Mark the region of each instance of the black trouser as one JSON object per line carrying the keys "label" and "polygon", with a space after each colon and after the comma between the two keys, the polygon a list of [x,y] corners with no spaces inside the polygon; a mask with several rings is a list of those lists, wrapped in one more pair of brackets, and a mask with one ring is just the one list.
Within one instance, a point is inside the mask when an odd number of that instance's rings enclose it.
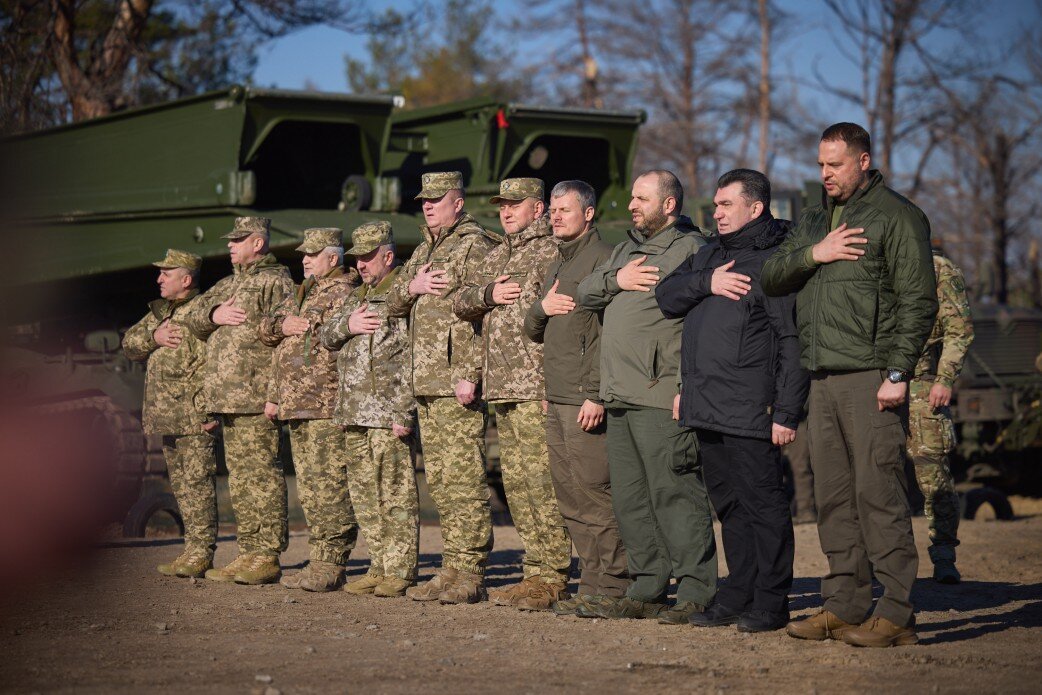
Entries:
{"label": "black trouser", "polygon": [[721,524],[724,552],[729,572],[728,578],[717,594],[717,602],[735,611],[760,610],[785,613],[788,609],[788,596],[793,579],[794,538],[779,449],[767,440],[736,436],[698,428],[697,432],[703,463],[703,473],[711,500]]}

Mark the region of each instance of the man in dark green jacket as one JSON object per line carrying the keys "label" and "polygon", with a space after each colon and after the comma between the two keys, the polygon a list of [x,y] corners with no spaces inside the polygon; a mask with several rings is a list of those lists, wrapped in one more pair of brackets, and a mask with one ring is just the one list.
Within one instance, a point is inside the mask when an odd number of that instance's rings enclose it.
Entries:
{"label": "man in dark green jacket", "polygon": [[[704,610],[716,594],[717,559],[708,497],[698,462],[698,445],[693,429],[680,427],[674,415],[678,389],[682,319],[666,319],[658,307],[653,290],[656,283],[706,243],[702,231],[681,215],[683,190],[675,175],[667,171],[649,171],[634,180],[630,207],[634,224],[628,239],[615,248],[610,258],[579,284],[576,302],[590,311],[604,311],[601,351],[600,394],[608,413],[607,446],[613,505],[628,559],[631,584],[624,599],[578,607],[577,614],[610,618],[641,618],[659,616],[662,622],[685,625],[691,613]],[[676,606],[666,611],[665,601],[671,575],[677,580]]]}
{"label": "man in dark green jacket", "polygon": [[[797,293],[796,313],[804,367],[812,371],[808,424],[821,546],[829,561],[829,574],[822,580],[823,610],[812,617],[788,624],[788,634],[801,639],[841,639],[856,646],[910,645],[917,641],[910,593],[919,567],[907,502],[902,452],[907,432],[907,383],[932,327],[938,307],[929,241],[929,222],[919,208],[886,186],[880,173],[871,169],[870,135],[860,126],[841,122],[826,129],[819,145],[819,164],[826,194],[822,205],[805,210],[796,229],[763,268],[762,283],[767,295]],[[873,573],[885,589],[870,618]]]}

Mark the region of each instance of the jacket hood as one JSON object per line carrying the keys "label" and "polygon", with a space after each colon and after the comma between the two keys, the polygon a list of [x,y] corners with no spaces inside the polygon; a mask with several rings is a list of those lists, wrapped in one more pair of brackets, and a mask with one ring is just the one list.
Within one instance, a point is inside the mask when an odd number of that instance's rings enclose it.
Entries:
{"label": "jacket hood", "polygon": [[639,246],[642,245],[665,248],[680,234],[692,233],[707,238],[705,233],[693,223],[689,217],[681,215],[674,223],[659,231],[649,238],[632,227],[628,232],[630,239]]}
{"label": "jacket hood", "polygon": [[504,234],[502,239],[513,248],[519,248],[534,239],[550,236],[553,234],[547,214],[535,220],[526,228],[515,234]]}
{"label": "jacket hood", "polygon": [[750,248],[767,249],[780,245],[792,228],[792,223],[787,220],[777,220],[769,212],[765,212],[759,217],[749,222],[737,231],[730,234],[722,234],[718,236],[721,247],[728,249]]}
{"label": "jacket hood", "polygon": [[184,299],[170,300],[161,298],[154,300],[148,304],[149,308],[154,316],[162,321],[169,316],[170,312],[175,308],[188,302],[199,294],[199,288],[192,288]]}
{"label": "jacket hood", "polygon": [[281,267],[279,261],[273,254],[269,252],[264,256],[258,260],[246,265],[239,265],[233,264],[233,273],[237,275],[244,273],[250,274],[269,269]]}
{"label": "jacket hood", "polygon": [[[503,238],[499,235],[486,229],[476,221],[476,219],[468,213],[464,211],[454,224],[438,236],[438,241],[442,240],[453,235],[464,236],[474,234],[480,234],[485,236],[497,244],[502,242]],[[429,226],[425,224],[421,224],[420,229],[422,236],[428,243],[432,245],[436,243],[434,236],[431,232]]]}

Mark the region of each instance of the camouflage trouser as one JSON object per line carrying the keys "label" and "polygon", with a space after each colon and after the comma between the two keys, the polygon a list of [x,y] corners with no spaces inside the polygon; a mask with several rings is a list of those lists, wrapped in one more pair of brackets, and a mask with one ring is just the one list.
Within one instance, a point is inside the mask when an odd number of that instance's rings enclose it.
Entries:
{"label": "camouflage trouser", "polygon": [[390,429],[351,426],[346,429],[345,436],[351,495],[371,559],[370,572],[377,575],[397,577],[409,580],[415,579],[418,559],[418,547],[419,513],[416,480],[412,453],[407,442],[394,435]]}
{"label": "camouflage trouser", "polygon": [[211,556],[216,546],[217,524],[217,508],[215,484],[216,464],[213,435],[206,433],[193,435],[164,436],[162,440],[164,456],[171,486],[179,507],[184,524],[185,549],[189,551],[203,551]]}
{"label": "camouflage trouser", "polygon": [[486,418],[482,403],[463,408],[453,397],[418,397],[419,425],[426,479],[430,493],[439,513],[443,543],[443,566],[470,573],[483,574],[493,540],[491,519],[490,496],[485,469],[485,452],[484,433]]}
{"label": "camouflage trouser", "polygon": [[279,426],[261,414],[222,414],[222,421],[226,462],[229,473],[229,486],[237,527],[239,553],[279,554],[286,549],[288,539],[287,516],[287,491],[281,463],[278,458]]}
{"label": "camouflage trouser", "polygon": [[955,546],[959,543],[957,536],[959,521],[959,500],[950,468],[948,456],[955,446],[954,430],[949,408],[945,407],[935,411],[928,403],[928,397],[932,382],[916,379],[910,382],[909,419],[909,435],[907,441],[907,454],[913,463],[917,481],[924,498],[924,511],[928,521],[931,544],[929,551],[932,560],[955,560]]}
{"label": "camouflage trouser", "polygon": [[545,419],[539,400],[516,403],[497,403],[493,405],[498,431],[501,468],[504,488],[512,519],[525,548],[523,567],[525,577],[539,576],[546,581],[567,582],[571,561],[571,540],[560,511],[552,480],[547,449]]}
{"label": "camouflage trouser", "polygon": [[358,529],[348,487],[347,456],[341,428],[330,419],[309,420],[295,419],[289,421],[290,440],[300,502],[308,525],[310,560],[345,565],[357,539]]}

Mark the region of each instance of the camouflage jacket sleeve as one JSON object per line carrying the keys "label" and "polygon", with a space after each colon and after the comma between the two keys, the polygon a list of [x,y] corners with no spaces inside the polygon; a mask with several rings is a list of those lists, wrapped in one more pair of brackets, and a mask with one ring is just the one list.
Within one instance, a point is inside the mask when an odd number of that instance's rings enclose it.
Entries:
{"label": "camouflage jacket sleeve", "polygon": [[350,331],[348,326],[351,313],[360,305],[357,299],[353,294],[341,305],[339,311],[331,312],[319,330],[319,338],[323,347],[329,350],[339,350],[354,336]]}
{"label": "camouflage jacket sleeve", "polygon": [[212,312],[223,302],[229,298],[232,284],[232,276],[228,276],[220,281],[204,293],[194,302],[191,310],[185,318],[185,324],[190,331],[200,339],[205,341],[218,327],[211,319]]}
{"label": "camouflage jacket sleeve", "polygon": [[[478,384],[482,380],[484,343],[482,338],[480,321],[472,321],[474,332],[472,336],[460,335],[458,340],[454,333],[452,340],[453,358],[452,382],[456,385],[461,379]],[[495,248],[495,243],[486,236],[475,234],[460,242],[460,251],[454,260],[454,273],[457,278],[477,277],[485,266],[486,259],[491,250]],[[459,360],[454,356],[459,354]]]}
{"label": "camouflage jacket sleeve", "polygon": [[497,306],[491,302],[491,289],[494,282],[482,285],[477,282],[478,278],[482,277],[482,271],[486,266],[482,264],[473,268],[467,268],[468,274],[476,271],[477,275],[470,274],[463,276],[463,284],[456,293],[453,303],[453,311],[458,318],[469,321],[480,321],[486,314]]}
{"label": "camouflage jacket sleeve", "polygon": [[941,264],[937,277],[937,289],[939,304],[937,320],[943,332],[942,347],[936,374],[936,383],[951,387],[958,378],[961,373],[967,351],[974,338],[974,330],[962,271],[951,262]]}
{"label": "camouflage jacket sleeve", "polygon": [[295,297],[291,293],[275,306],[273,310],[261,319],[258,331],[258,336],[262,343],[270,347],[276,347],[286,336],[282,333],[282,323],[286,316],[294,312]]}
{"label": "camouflage jacket sleeve", "polygon": [[420,259],[425,257],[427,247],[426,242],[418,247],[403,266],[394,284],[388,293],[387,304],[389,315],[393,317],[408,317],[417,297],[409,293],[409,284],[416,274],[418,269],[421,265]]}
{"label": "camouflage jacket sleeve", "polygon": [[122,343],[122,348],[126,357],[133,361],[146,361],[151,353],[159,347],[152,336],[160,322],[150,310],[142,319],[128,330],[124,336]]}
{"label": "camouflage jacket sleeve", "polygon": [[[415,429],[416,425],[415,421],[416,417],[417,405],[412,389],[411,377],[408,369],[401,369],[396,372],[396,380],[391,384],[392,396],[392,413],[393,423],[401,426]],[[403,364],[407,365],[411,363],[411,348],[406,340]],[[409,332],[404,330],[401,334],[407,338]]]}

